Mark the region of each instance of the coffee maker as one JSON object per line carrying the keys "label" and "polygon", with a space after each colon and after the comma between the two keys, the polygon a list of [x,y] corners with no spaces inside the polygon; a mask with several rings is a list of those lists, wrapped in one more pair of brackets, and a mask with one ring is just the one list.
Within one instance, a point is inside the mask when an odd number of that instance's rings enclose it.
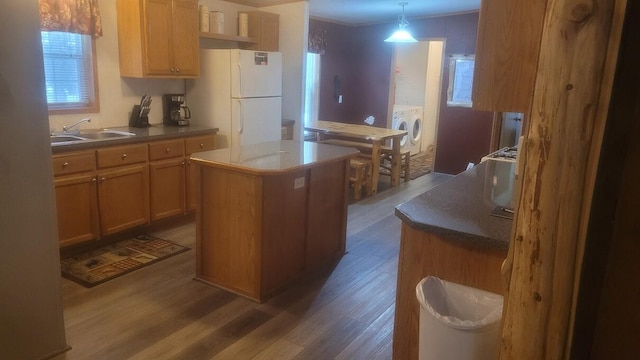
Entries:
{"label": "coffee maker", "polygon": [[163,121],[164,125],[175,126],[186,126],[190,124],[188,120],[191,116],[189,108],[185,106],[183,106],[184,102],[184,94],[163,94]]}

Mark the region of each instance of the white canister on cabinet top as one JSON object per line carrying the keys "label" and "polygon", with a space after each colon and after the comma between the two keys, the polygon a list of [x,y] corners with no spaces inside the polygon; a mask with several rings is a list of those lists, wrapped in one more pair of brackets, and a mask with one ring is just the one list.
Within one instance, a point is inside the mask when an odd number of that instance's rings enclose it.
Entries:
{"label": "white canister on cabinet top", "polygon": [[212,33],[223,34],[224,32],[224,13],[219,11],[212,11],[210,14],[210,30]]}
{"label": "white canister on cabinet top", "polygon": [[199,27],[201,32],[209,32],[210,30],[209,8],[205,5],[199,5]]}
{"label": "white canister on cabinet top", "polygon": [[248,14],[246,13],[239,13],[238,16],[238,34],[239,36],[248,37]]}

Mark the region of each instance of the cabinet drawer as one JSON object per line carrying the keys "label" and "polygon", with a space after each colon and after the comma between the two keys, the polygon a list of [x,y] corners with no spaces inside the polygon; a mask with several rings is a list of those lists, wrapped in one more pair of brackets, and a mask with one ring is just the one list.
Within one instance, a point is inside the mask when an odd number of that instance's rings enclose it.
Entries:
{"label": "cabinet drawer", "polygon": [[184,156],[184,139],[175,139],[177,140],[172,140],[156,142],[149,144],[149,159],[152,161]]}
{"label": "cabinet drawer", "polygon": [[211,135],[194,137],[185,139],[186,147],[186,154],[190,154],[201,151],[215,150],[216,138],[215,134]]}
{"label": "cabinet drawer", "polygon": [[105,168],[124,165],[146,162],[148,157],[147,144],[141,144],[135,145],[117,147],[101,149],[97,150],[97,160],[98,168]]}
{"label": "cabinet drawer", "polygon": [[93,151],[88,151],[86,152],[58,155],[53,156],[53,170],[54,176],[65,175],[75,173],[91,171],[95,170],[96,166],[95,155]]}

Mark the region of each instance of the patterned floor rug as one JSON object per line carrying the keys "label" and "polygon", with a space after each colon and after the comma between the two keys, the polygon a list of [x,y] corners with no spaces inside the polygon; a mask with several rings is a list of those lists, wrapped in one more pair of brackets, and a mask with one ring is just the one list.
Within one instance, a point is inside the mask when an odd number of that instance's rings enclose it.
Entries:
{"label": "patterned floor rug", "polygon": [[149,235],[141,235],[125,240],[75,256],[63,259],[61,263],[62,276],[87,287],[92,287],[130,272],[188,250],[189,248]]}
{"label": "patterned floor rug", "polygon": [[[419,153],[411,156],[410,161],[410,174],[409,178],[412,180],[431,172],[433,168],[433,150],[430,148],[428,151]],[[383,168],[380,169],[380,174],[385,175],[390,175],[389,171]]]}

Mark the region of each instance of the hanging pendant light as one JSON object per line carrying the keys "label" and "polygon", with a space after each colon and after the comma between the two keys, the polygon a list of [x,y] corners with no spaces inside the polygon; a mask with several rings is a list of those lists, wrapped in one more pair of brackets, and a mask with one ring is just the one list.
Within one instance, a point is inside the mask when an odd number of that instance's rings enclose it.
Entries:
{"label": "hanging pendant light", "polygon": [[392,34],[392,35],[383,41],[387,42],[418,42],[405,28],[409,25],[405,17],[404,11],[404,7],[409,3],[405,2],[402,2],[398,4],[402,7],[402,14],[399,18],[399,29]]}

